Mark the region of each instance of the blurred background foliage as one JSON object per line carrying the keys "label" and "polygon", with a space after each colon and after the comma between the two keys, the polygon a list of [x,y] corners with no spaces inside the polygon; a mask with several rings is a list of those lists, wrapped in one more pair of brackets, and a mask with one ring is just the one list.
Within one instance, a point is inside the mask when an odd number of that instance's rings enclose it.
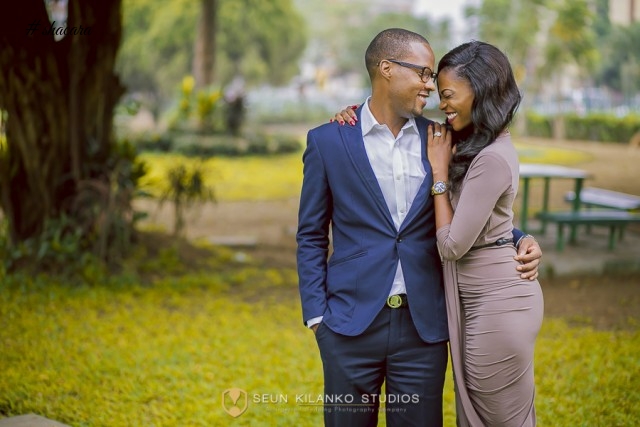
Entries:
{"label": "blurred background foliage", "polygon": [[[52,244],[39,242],[43,236],[73,237],[81,229],[76,247],[94,253],[102,260],[117,259],[143,213],[135,213],[127,204],[141,193],[139,182],[148,169],[137,154],[152,151],[207,159],[216,156],[276,155],[296,153],[301,149],[303,131],[327,120],[338,108],[364,100],[369,89],[362,55],[372,37],[384,28],[400,26],[426,35],[438,58],[461,41],[476,38],[496,44],[509,55],[525,97],[514,133],[550,138],[584,139],[625,143],[640,131],[640,116],[640,24],[633,16],[624,24],[612,19],[612,7],[621,3],[608,0],[483,0],[465,2],[462,27],[451,19],[431,16],[428,8],[416,14],[414,1],[328,0],[320,3],[301,0],[125,0],[97,6],[79,1],[25,0],[31,8],[22,8],[16,22],[38,15],[73,27],[83,20],[103,25],[95,16],[110,16],[102,33],[71,43],[69,37],[32,44],[22,28],[7,26],[0,34],[0,41],[13,49],[0,59],[1,70],[0,84],[0,171],[3,195],[0,199],[6,231],[3,249],[13,268],[23,256],[45,259]],[[15,65],[21,48],[27,58],[56,66],[49,69]],[[436,97],[431,98],[424,115],[440,120]],[[27,110],[21,109],[21,97],[34,98]],[[83,108],[88,108],[83,121],[73,122]],[[92,70],[92,79],[78,77],[81,71]],[[165,171],[164,181],[170,183],[175,174]],[[34,80],[39,82],[34,92],[26,90]],[[110,54],[94,55],[99,49]],[[61,90],[69,96],[55,96]]]}
{"label": "blurred background foliage", "polygon": [[[223,88],[240,75],[250,89],[265,84],[282,87],[294,84],[304,77],[302,67],[312,65],[317,71],[310,78],[318,85],[324,80],[353,73],[361,75],[360,86],[366,86],[363,53],[372,36],[384,28],[398,26],[424,34],[430,41],[438,58],[455,45],[451,21],[407,12],[396,12],[392,6],[375,12],[370,2],[358,0],[317,2],[280,0],[267,2],[244,0],[219,0],[219,24],[216,48],[216,83]],[[581,86],[601,86],[629,97],[636,95],[640,89],[638,74],[640,54],[634,47],[640,42],[640,24],[618,25],[609,20],[609,0],[485,0],[470,3],[465,9],[465,32],[462,39],[478,38],[497,45],[508,54],[525,88],[537,92],[569,71],[583,80]],[[178,84],[191,70],[198,4],[184,0],[123,0],[123,40],[118,59],[118,70],[130,92],[149,95],[155,108],[165,108],[175,100]]]}
{"label": "blurred background foliage", "polygon": [[[611,21],[611,7],[627,1],[603,0],[467,0],[461,29],[452,20],[414,12],[412,0],[116,0],[107,2],[23,0],[0,29],[0,346],[0,417],[33,412],[76,425],[221,425],[231,421],[218,404],[222,384],[268,393],[314,393],[321,388],[320,360],[308,349],[314,339],[301,326],[294,270],[265,267],[243,253],[208,244],[193,245],[176,236],[150,232],[139,222],[149,214],[133,207],[144,197],[174,205],[174,233],[179,236],[188,224],[187,207],[222,201],[265,201],[298,197],[302,173],[301,152],[305,130],[327,121],[339,108],[365,100],[368,85],[363,56],[370,39],[382,29],[397,25],[426,35],[438,58],[460,42],[473,38],[496,44],[509,55],[525,97],[515,135],[625,143],[640,131],[640,22],[632,17],[625,23]],[[636,425],[638,418],[637,357],[639,342],[636,317],[630,317],[627,330],[602,331],[568,326],[564,321],[546,321],[538,345],[539,420],[543,425]],[[292,404],[286,414],[252,408],[238,425],[318,425],[320,414],[296,413]],[[586,160],[584,152],[517,143],[520,161],[569,164]],[[90,37],[25,37],[24,24],[36,20],[94,27]],[[449,373],[445,399],[447,424],[453,424],[453,390]],[[435,95],[424,114],[441,120]]]}
{"label": "blurred background foliage", "polygon": [[[215,57],[215,72],[217,85],[224,87],[240,74],[250,86],[264,82],[283,84],[289,81],[298,71],[298,61],[306,46],[306,29],[304,20],[290,0],[273,0],[268,2],[257,0],[217,0],[217,9]],[[200,9],[199,2],[188,0],[123,0],[123,39],[118,58],[117,70],[131,93],[140,93],[148,96],[148,105],[159,111],[175,100],[176,89],[184,76],[192,72],[191,68],[194,58],[195,28]]]}

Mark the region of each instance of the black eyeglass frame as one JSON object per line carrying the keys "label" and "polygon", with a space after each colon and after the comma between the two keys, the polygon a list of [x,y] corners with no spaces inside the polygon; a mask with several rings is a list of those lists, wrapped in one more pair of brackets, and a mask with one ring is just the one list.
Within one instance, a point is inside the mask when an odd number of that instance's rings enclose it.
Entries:
{"label": "black eyeglass frame", "polygon": [[418,65],[406,62],[396,60],[392,59],[387,59],[385,60],[407,68],[413,69],[417,71],[420,78],[424,83],[428,83],[430,78],[435,82],[437,78],[437,74],[431,68]]}

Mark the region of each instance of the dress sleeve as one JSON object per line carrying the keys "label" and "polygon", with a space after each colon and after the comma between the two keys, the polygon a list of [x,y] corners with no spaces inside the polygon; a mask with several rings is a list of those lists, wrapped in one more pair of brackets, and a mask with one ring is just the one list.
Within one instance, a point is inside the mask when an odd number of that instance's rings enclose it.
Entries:
{"label": "dress sleeve", "polygon": [[479,154],[471,165],[464,180],[458,203],[451,223],[441,227],[437,231],[437,238],[443,258],[450,260],[456,260],[460,258],[471,248],[490,218],[498,200],[512,185],[512,172],[505,158],[495,153]]}

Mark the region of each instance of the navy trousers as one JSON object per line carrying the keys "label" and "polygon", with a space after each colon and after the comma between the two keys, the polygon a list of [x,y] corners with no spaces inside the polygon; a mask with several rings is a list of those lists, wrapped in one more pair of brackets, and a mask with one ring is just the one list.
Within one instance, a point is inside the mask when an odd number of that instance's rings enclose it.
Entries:
{"label": "navy trousers", "polygon": [[[354,337],[337,334],[321,323],[316,332],[316,336],[323,364],[325,389],[324,398],[324,415],[325,427],[368,427],[377,425],[379,413],[384,412],[388,427],[412,426],[431,427],[442,427],[442,396],[448,356],[447,341],[433,344],[426,343],[419,337],[407,306],[393,309],[385,306],[364,333]],[[383,382],[385,389],[382,394]]]}

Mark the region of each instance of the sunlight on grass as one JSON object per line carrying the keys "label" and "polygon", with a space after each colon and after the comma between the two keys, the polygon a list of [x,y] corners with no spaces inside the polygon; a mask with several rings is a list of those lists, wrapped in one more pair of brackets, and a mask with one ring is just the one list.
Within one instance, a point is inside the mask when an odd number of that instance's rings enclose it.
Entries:
{"label": "sunlight on grass", "polygon": [[[240,157],[215,157],[205,161],[207,183],[214,186],[217,199],[221,201],[256,200],[268,200],[294,198],[299,196],[302,180],[302,152],[284,155]],[[141,180],[142,187],[156,197],[163,192],[167,173],[170,168],[181,163],[194,163],[201,160],[174,154],[142,153],[141,158],[149,165],[149,173]],[[591,155],[580,151],[537,146],[533,144],[515,143],[522,163],[548,163],[566,165],[576,164],[590,159]]]}
{"label": "sunlight on grass", "polygon": [[[74,286],[41,278],[14,278],[0,287],[0,367],[0,415],[12,415],[32,412],[76,426],[209,426],[217,425],[262,426],[284,425],[307,426],[322,425],[319,407],[302,405],[296,397],[322,394],[322,369],[314,337],[301,323],[295,271],[244,266],[218,273],[201,273],[161,278],[145,286],[128,277],[113,277],[100,286]],[[640,332],[603,332],[571,327],[561,320],[546,319],[537,345],[536,368],[538,418],[540,425],[634,426],[640,417],[638,379],[639,373]],[[237,387],[247,393],[247,411],[234,420],[223,408],[223,391]],[[449,371],[445,393],[445,425],[454,425],[453,390]]]}
{"label": "sunlight on grass", "polygon": [[537,409],[539,425],[570,426],[576,425],[601,426],[636,426],[640,417],[640,389],[637,382],[640,377],[640,329],[633,332],[620,332],[598,331],[585,327],[569,327],[566,322],[558,319],[546,319],[537,343],[536,358]]}
{"label": "sunlight on grass", "polygon": [[533,144],[521,143],[515,142],[514,144],[517,150],[520,162],[523,163],[545,163],[568,166],[591,160],[593,156],[582,151],[547,147]]}
{"label": "sunlight on grass", "polygon": [[[260,267],[235,261],[233,252],[217,251],[207,263],[208,271],[190,272],[168,247],[138,269],[153,278],[142,281],[133,272],[94,280],[78,287],[49,277],[9,276],[0,286],[0,417],[33,412],[74,426],[271,426],[275,425],[316,426],[322,424],[322,412],[317,406],[301,404],[300,399],[313,399],[322,394],[322,368],[314,337],[302,324],[295,271]],[[595,331],[587,327],[571,327],[563,320],[546,319],[536,349],[537,414],[540,425],[634,426],[640,418],[640,392],[636,383],[640,373],[640,331]],[[208,183],[215,185],[218,200],[267,200],[298,197],[302,178],[301,152],[282,156],[238,158],[214,158],[206,161]],[[517,144],[521,161],[566,164],[589,159],[584,153]],[[143,154],[151,169],[143,184],[154,194],[160,194],[166,172],[178,163],[198,161],[176,155]],[[246,412],[234,419],[224,410],[232,407],[223,392],[234,387],[248,393],[237,404],[247,403]],[[445,426],[455,425],[453,385],[449,370],[444,394]]]}
{"label": "sunlight on grass", "polygon": [[[221,201],[254,200],[267,200],[284,199],[299,196],[302,180],[302,165],[301,152],[292,154],[263,157],[258,156],[244,157],[215,157],[205,161],[206,183],[214,186],[216,198]],[[161,194],[165,183],[168,170],[178,164],[183,163],[194,163],[200,160],[173,154],[143,153],[140,158],[148,164],[149,173],[141,180],[142,187],[156,197]]]}
{"label": "sunlight on grass", "polygon": [[[35,292],[29,285],[3,292],[0,310],[4,325],[0,334],[3,350],[0,360],[3,372],[0,382],[0,413],[36,413],[74,425],[107,426],[202,426],[225,425],[232,419],[223,409],[221,403],[222,391],[236,386],[252,394],[282,394],[321,393],[320,361],[313,350],[313,337],[301,324],[297,308],[290,296],[286,305],[266,294],[257,305],[243,300],[263,293],[267,284],[271,288],[274,280],[291,284],[292,273],[273,270],[244,269],[224,278],[208,275],[159,280],[153,287],[130,286],[126,289],[111,290],[107,287],[67,289],[64,284],[47,284],[45,292]],[[318,415],[298,413],[280,414],[274,405],[254,405],[238,421],[237,425],[278,425],[277,420],[285,419],[287,425],[318,425]],[[231,289],[241,281],[257,286],[238,294]]]}

